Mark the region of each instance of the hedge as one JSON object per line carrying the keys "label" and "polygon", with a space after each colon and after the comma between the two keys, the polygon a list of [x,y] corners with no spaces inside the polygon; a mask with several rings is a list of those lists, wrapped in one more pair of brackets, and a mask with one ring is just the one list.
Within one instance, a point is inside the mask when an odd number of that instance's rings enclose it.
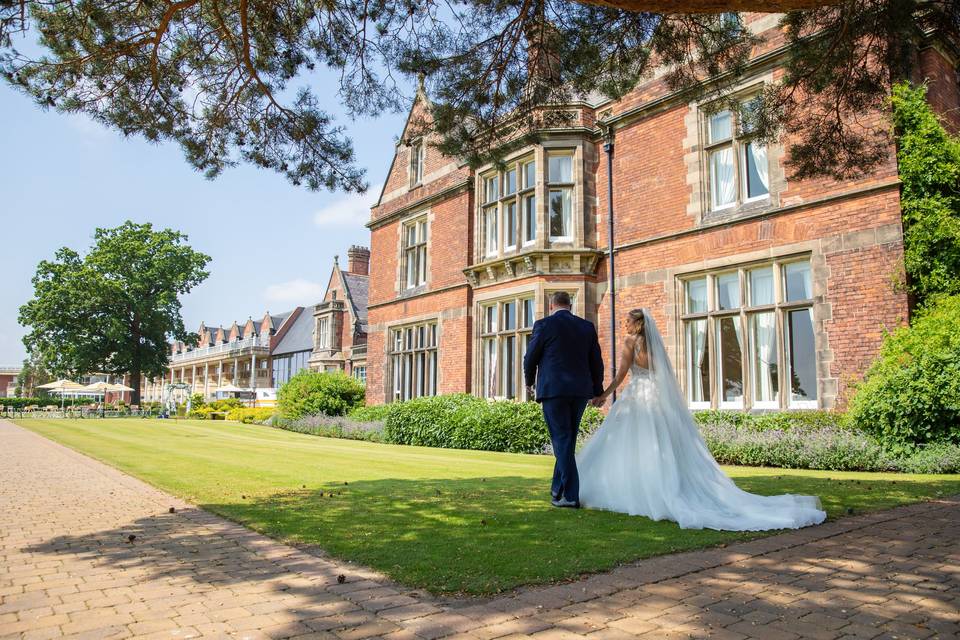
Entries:
{"label": "hedge", "polygon": [[[385,413],[384,440],[391,443],[423,446],[523,453],[540,453],[546,450],[550,442],[549,435],[540,406],[535,402],[491,401],[464,393],[417,399],[389,405]],[[591,434],[603,420],[602,412],[589,406],[581,423],[581,437]]]}

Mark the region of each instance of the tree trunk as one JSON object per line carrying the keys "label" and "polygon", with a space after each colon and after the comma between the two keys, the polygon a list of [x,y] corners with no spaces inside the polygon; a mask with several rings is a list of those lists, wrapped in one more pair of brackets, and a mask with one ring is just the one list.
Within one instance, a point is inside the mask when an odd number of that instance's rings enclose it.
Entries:
{"label": "tree trunk", "polygon": [[742,12],[777,13],[835,5],[839,2],[827,0],[684,0],[680,2],[673,0],[577,0],[583,3],[616,8],[633,12],[647,12],[673,14],[678,13],[720,13],[737,11]]}
{"label": "tree trunk", "polygon": [[139,406],[140,404],[141,388],[141,373],[139,365],[137,365],[130,371],[130,385],[128,385],[134,389],[131,393],[131,404]]}

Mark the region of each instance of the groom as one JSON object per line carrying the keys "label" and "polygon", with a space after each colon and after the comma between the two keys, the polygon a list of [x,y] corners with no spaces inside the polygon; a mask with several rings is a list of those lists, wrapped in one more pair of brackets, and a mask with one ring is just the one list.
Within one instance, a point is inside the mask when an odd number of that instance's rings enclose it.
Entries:
{"label": "groom", "polygon": [[555,292],[550,298],[550,314],[534,324],[523,362],[525,382],[532,395],[540,402],[549,431],[556,460],[552,484],[552,504],[557,507],[579,508],[579,479],[575,457],[575,450],[580,421],[589,400],[602,394],[604,367],[596,330],[593,324],[571,313],[571,299],[567,292]]}

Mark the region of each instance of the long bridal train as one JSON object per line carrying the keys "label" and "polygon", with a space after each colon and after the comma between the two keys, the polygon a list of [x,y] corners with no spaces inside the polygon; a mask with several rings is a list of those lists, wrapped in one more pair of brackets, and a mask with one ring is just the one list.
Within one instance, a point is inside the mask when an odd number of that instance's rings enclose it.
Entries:
{"label": "long bridal train", "polygon": [[644,324],[650,369],[642,369],[635,364],[631,369],[631,379],[598,431],[587,443],[578,457],[581,481],[580,500],[585,507],[646,516],[655,520],[673,520],[686,529],[706,528],[736,531],[751,531],[805,527],[823,522],[826,516],[817,497],[796,495],[761,496],[743,491],[725,474],[710,454],[683,399],[660,336],[649,311],[644,309]]}

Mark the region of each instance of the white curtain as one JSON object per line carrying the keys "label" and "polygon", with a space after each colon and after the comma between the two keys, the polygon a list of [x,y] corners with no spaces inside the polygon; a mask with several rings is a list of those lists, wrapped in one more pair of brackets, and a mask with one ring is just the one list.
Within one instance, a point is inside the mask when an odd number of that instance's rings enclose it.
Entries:
{"label": "white curtain", "polygon": [[703,376],[702,366],[705,360],[706,340],[706,320],[697,320],[688,324],[689,380],[690,402],[700,402],[705,400],[706,396],[703,386]]}
{"label": "white curtain", "polygon": [[714,208],[730,204],[735,201],[735,183],[733,153],[732,147],[728,147],[711,153],[711,168],[712,204]]}
{"label": "white curtain", "polygon": [[765,146],[751,143],[749,146],[749,151],[752,155],[756,170],[765,192],[769,192],[769,176],[767,156],[767,150]]}
{"label": "white curtain", "polygon": [[751,304],[756,306],[774,303],[774,288],[773,273],[770,266],[750,271],[750,292]]}
{"label": "white curtain", "polygon": [[775,378],[775,370],[777,362],[775,331],[775,319],[773,313],[762,313],[755,316],[756,327],[755,346],[756,351],[755,358],[757,388],[755,392],[757,401],[769,402],[776,400],[777,388]]}

